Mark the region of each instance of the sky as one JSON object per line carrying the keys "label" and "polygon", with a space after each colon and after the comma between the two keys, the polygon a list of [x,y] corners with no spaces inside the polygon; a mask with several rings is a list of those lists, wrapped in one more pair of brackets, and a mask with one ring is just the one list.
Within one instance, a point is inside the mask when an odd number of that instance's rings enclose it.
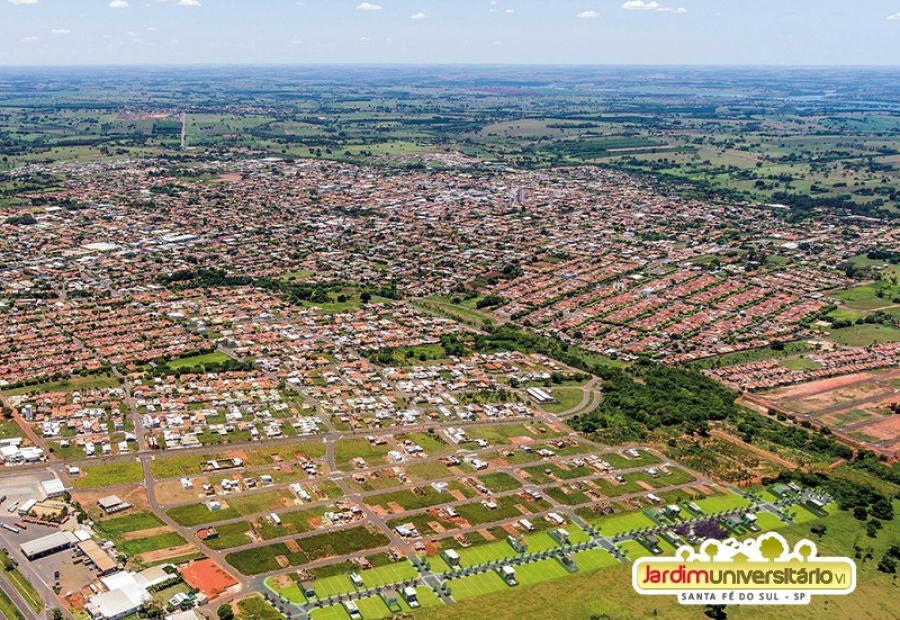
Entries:
{"label": "sky", "polygon": [[0,0],[0,65],[283,64],[351,63],[478,64],[821,65],[897,65],[900,61],[900,0],[279,0]]}

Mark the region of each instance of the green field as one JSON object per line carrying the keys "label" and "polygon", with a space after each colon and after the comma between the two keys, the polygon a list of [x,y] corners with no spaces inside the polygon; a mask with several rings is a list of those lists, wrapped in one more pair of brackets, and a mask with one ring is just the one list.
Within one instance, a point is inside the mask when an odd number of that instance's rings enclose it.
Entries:
{"label": "green field", "polygon": [[581,389],[575,388],[555,388],[548,391],[556,398],[556,402],[541,405],[542,408],[552,413],[559,414],[571,410],[580,404],[584,393]]}
{"label": "green field", "polygon": [[[420,616],[427,620],[462,618],[477,620],[517,620],[523,617],[546,617],[558,620],[584,620],[594,614],[622,620],[641,620],[662,617],[678,620],[695,620],[704,616],[702,609],[687,605],[679,605],[674,597],[649,597],[636,595],[630,586],[631,565],[620,565],[603,551],[592,550],[577,554],[580,571],[569,578],[546,581],[511,591],[496,586],[495,592],[479,596],[470,593],[473,588],[467,585],[466,595],[456,599],[461,602],[451,608],[426,611]],[[747,620],[794,620],[799,617],[886,619],[894,617],[894,588],[891,576],[876,571],[876,564],[888,546],[897,541],[896,524],[891,524],[874,539],[866,537],[860,522],[847,512],[838,511],[816,522],[780,527],[779,531],[790,541],[807,538],[816,542],[820,555],[854,557],[853,544],[873,549],[874,561],[857,562],[857,590],[849,596],[815,596],[798,617],[798,608],[790,606],[728,607],[726,614]],[[809,531],[818,522],[827,526],[827,533],[821,538]],[[634,557],[648,552],[636,542],[627,546]],[[766,513],[761,513],[758,522],[763,529],[771,529],[776,524],[768,522]],[[900,502],[894,501],[895,509],[900,508]]]}
{"label": "green field", "polygon": [[253,541],[248,535],[251,529],[250,523],[245,522],[237,522],[216,526],[219,537],[203,541],[205,545],[214,550],[222,550],[247,544]]}
{"label": "green field", "polygon": [[113,463],[83,467],[82,476],[72,480],[72,486],[76,489],[87,489],[129,484],[140,482],[144,477],[142,465],[138,462]]}
{"label": "green field", "polygon": [[121,385],[120,380],[114,376],[94,375],[89,375],[84,377],[76,376],[70,379],[25,386],[0,391],[3,396],[14,396],[34,393],[83,391],[93,389],[99,389],[111,387],[117,387]]}
{"label": "green field", "polygon": [[[463,601],[474,598],[479,599],[485,595],[490,593],[510,590],[510,587],[493,570],[485,573],[454,579],[449,582],[453,599],[457,601]],[[453,616],[456,617],[467,617],[465,616]],[[454,612],[459,611],[454,608]]]}
{"label": "green field", "polygon": [[241,600],[237,603],[238,611],[235,617],[239,620],[283,620],[283,616],[259,595],[255,595]]}
{"label": "green field", "polygon": [[484,485],[493,492],[497,493],[516,489],[521,486],[517,480],[508,474],[501,472],[480,475],[479,478]]}
{"label": "green field", "polygon": [[[355,569],[362,579],[366,588],[379,587],[398,583],[404,580],[413,579],[418,576],[418,572],[410,562],[398,562],[365,570]],[[349,571],[338,575],[315,579],[315,588],[317,596],[321,599],[327,597],[356,591],[349,578]]]}
{"label": "green field", "polygon": [[802,358],[793,358],[791,359],[786,359],[781,361],[782,365],[791,370],[797,371],[814,370],[820,368],[820,365],[814,361]]}
{"label": "green field", "polygon": [[162,526],[163,522],[154,514],[150,512],[141,512],[132,515],[99,521],[97,524],[97,528],[109,536],[114,536],[128,532],[150,529]]}
{"label": "green field", "polygon": [[[377,620],[394,616],[380,597],[373,596],[361,599],[357,603],[361,614],[364,620]],[[349,616],[341,604],[312,609],[310,616],[311,620],[348,620]],[[417,599],[420,605],[418,609],[440,606],[441,602],[435,593],[428,587],[420,586],[417,590]],[[404,614],[412,611],[403,599],[398,596],[398,602]]]}
{"label": "green field", "polygon": [[771,359],[779,359],[793,356],[810,351],[810,347],[803,341],[786,342],[783,349],[774,349],[770,347],[764,347],[701,359],[690,363],[691,367],[699,370],[723,367]]}
{"label": "green field", "polygon": [[133,557],[142,553],[181,546],[185,544],[185,540],[180,536],[173,532],[153,536],[140,538],[121,542],[118,546],[121,550],[129,556]]}
{"label": "green field", "polygon": [[831,339],[839,343],[851,346],[867,346],[884,343],[900,341],[900,329],[890,326],[875,324],[865,324],[832,330],[829,335]]}
{"label": "green field", "polygon": [[749,506],[751,502],[745,498],[729,491],[723,494],[713,496],[696,500],[695,503],[703,510],[704,514],[712,514],[744,507]]}
{"label": "green field", "polygon": [[656,524],[641,512],[637,511],[618,515],[596,519],[593,524],[605,536],[616,536],[626,532],[654,527]]}
{"label": "green field", "polygon": [[172,369],[189,368],[197,366],[202,366],[207,364],[214,365],[222,363],[232,359],[223,353],[217,351],[206,354],[196,355],[177,359],[167,362],[167,366]]}
{"label": "green field", "polygon": [[226,561],[245,575],[256,575],[276,570],[280,567],[277,557],[283,556],[291,566],[297,566],[314,560],[343,555],[366,549],[373,549],[387,544],[390,540],[381,533],[371,531],[365,527],[355,527],[339,531],[313,535],[295,540],[300,550],[292,551],[283,543],[255,547],[232,553],[226,557]]}
{"label": "green field", "polygon": [[14,419],[0,419],[0,438],[4,439],[9,438],[23,437],[24,433]]}
{"label": "green field", "polygon": [[213,512],[206,505],[201,503],[177,507],[168,510],[166,514],[174,521],[180,525],[187,526],[193,526],[227,520],[237,518],[241,516],[239,512],[229,505],[221,510]]}

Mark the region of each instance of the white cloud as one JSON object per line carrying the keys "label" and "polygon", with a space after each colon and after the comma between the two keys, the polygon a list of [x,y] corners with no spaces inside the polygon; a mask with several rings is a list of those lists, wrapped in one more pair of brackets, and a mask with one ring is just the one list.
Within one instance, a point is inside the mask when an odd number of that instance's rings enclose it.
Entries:
{"label": "white cloud", "polygon": [[688,12],[685,8],[672,8],[663,6],[654,0],[647,2],[643,0],[627,0],[622,6],[623,9],[628,10],[639,10],[665,12],[683,14]]}
{"label": "white cloud", "polygon": [[200,0],[178,0],[176,4],[178,6],[191,7],[200,7],[201,5]]}
{"label": "white cloud", "polygon": [[22,41],[27,42],[36,42],[40,40],[40,37],[34,36],[27,36],[22,39]]}
{"label": "white cloud", "polygon": [[506,14],[514,14],[516,10],[512,9],[505,9],[504,12]]}
{"label": "white cloud", "polygon": [[361,37],[360,40],[361,42],[366,43],[371,41],[371,38],[369,37]]}
{"label": "white cloud", "polygon": [[576,15],[577,18],[582,19],[596,19],[600,18],[600,13],[596,11],[591,10],[587,10],[581,12]]}
{"label": "white cloud", "polygon": [[71,29],[62,28],[59,28],[55,29],[51,29],[51,33],[55,35],[66,35],[71,33]]}
{"label": "white cloud", "polygon": [[422,20],[427,19],[427,15],[426,14],[422,12],[417,12],[419,13],[413,14],[410,18],[410,19],[417,20]]}
{"label": "white cloud", "polygon": [[126,8],[128,4],[127,0],[113,0],[108,4],[109,8],[117,9]]}
{"label": "white cloud", "polygon": [[375,11],[382,10],[382,6],[368,2],[364,2],[356,6],[356,10],[369,11]]}
{"label": "white cloud", "polygon": [[887,16],[888,21],[889,20],[896,21],[900,21],[900,12]]}
{"label": "white cloud", "polygon": [[[37,0],[8,0],[9,3],[15,5],[33,5],[37,4]],[[28,39],[28,37],[25,38]]]}

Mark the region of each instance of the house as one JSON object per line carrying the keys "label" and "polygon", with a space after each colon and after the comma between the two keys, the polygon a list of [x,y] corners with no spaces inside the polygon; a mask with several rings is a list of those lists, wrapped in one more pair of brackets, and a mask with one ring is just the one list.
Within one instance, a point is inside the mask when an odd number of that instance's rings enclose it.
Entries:
{"label": "house", "polygon": [[98,505],[106,514],[111,514],[132,508],[132,505],[122,500],[117,495],[111,495],[98,500]]}
{"label": "house", "polygon": [[347,600],[342,603],[345,610],[348,614],[351,620],[362,620],[363,618],[356,603],[351,600]]}
{"label": "house", "polygon": [[569,532],[564,529],[560,528],[554,528],[548,531],[548,535],[561,546],[569,545],[570,537]]}
{"label": "house", "polygon": [[556,556],[557,559],[560,563],[568,572],[573,573],[579,570],[576,559],[573,555],[567,554]]}
{"label": "house", "polygon": [[518,585],[515,575],[515,570],[512,566],[504,565],[498,569],[498,573],[500,576],[508,586],[514,586]]}
{"label": "house", "polygon": [[215,539],[219,537],[218,531],[213,527],[205,527],[198,530],[196,534],[201,541],[205,541]]}
{"label": "house", "polygon": [[387,587],[379,593],[387,608],[394,613],[398,613],[402,612],[402,608],[399,603],[397,594],[395,589],[391,587]]}
{"label": "house", "polygon": [[458,567],[460,564],[460,557],[457,551],[452,549],[450,549],[441,551],[441,556],[450,567]]}
{"label": "house", "polygon": [[419,607],[419,603],[417,599],[417,589],[411,586],[407,586],[402,589],[401,594],[403,598],[411,609],[415,609]]}
{"label": "house", "polygon": [[527,550],[527,543],[523,540],[511,535],[507,535],[507,541],[509,545],[518,553],[525,553]]}

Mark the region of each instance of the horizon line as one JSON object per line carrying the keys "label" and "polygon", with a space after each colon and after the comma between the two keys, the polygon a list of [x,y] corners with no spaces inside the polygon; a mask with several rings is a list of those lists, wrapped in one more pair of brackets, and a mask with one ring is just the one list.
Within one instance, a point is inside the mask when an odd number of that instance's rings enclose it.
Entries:
{"label": "horizon line", "polygon": [[900,64],[728,64],[706,63],[529,63],[451,62],[420,63],[416,62],[389,62],[385,63],[363,62],[249,63],[201,63],[88,63],[54,64],[0,64],[0,70],[13,69],[61,69],[84,68],[107,69],[140,68],[272,68],[313,67],[406,68],[461,67],[484,68],[488,67],[505,68],[552,68],[556,67],[575,68],[662,68],[666,69],[689,68],[728,69],[899,69]]}

